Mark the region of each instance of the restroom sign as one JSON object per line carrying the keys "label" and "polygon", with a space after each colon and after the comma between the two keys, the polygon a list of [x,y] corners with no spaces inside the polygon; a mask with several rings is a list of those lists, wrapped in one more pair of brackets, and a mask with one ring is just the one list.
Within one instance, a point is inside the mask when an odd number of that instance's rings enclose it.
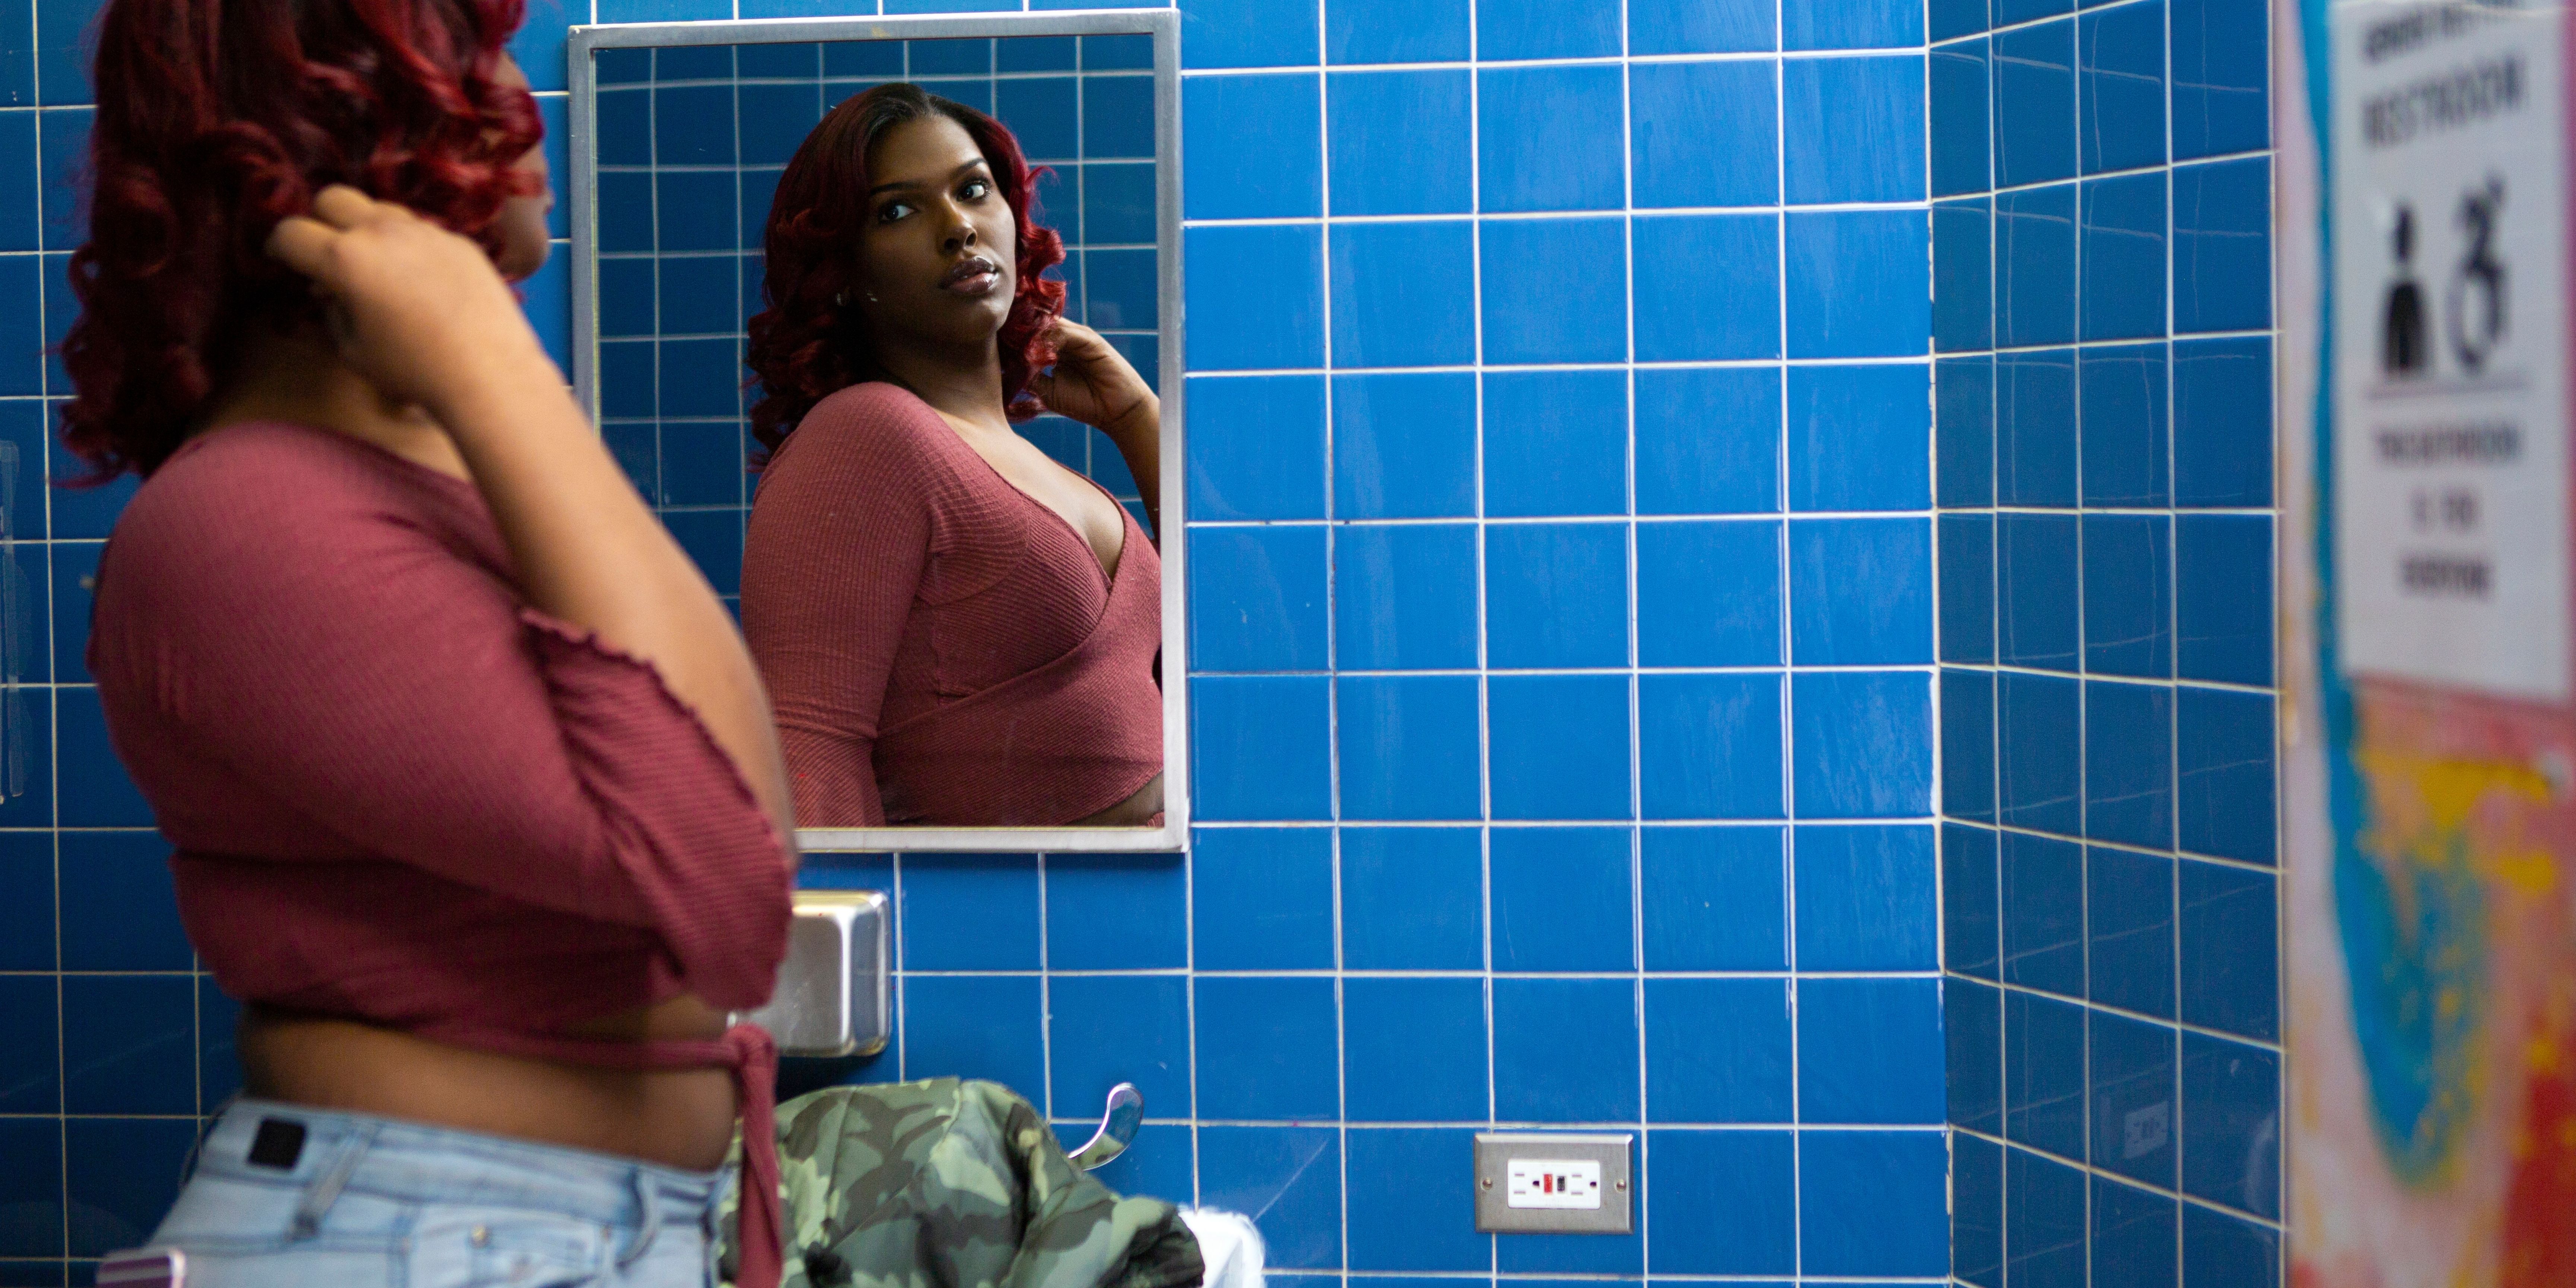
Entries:
{"label": "restroom sign", "polygon": [[2396,3],[2389,0],[2337,0],[2333,5],[2333,467],[2335,628],[2345,672],[2528,699],[2563,701],[2570,697],[2567,197],[2563,14],[2555,3]]}

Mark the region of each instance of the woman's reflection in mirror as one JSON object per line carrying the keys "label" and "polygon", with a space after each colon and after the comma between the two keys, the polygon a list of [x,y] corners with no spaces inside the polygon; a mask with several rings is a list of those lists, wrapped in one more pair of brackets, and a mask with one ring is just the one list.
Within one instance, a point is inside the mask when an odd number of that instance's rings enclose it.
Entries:
{"label": "woman's reflection in mirror", "polygon": [[765,309],[749,321],[748,363],[759,383],[750,423],[764,454],[746,539],[741,602],[744,631],[774,699],[801,826],[1149,826],[1162,812],[1161,571],[1153,540],[1106,490],[1048,457],[1013,425],[1048,410],[1100,429],[1125,457],[1151,519],[1160,488],[1159,399],[1098,333],[1063,318],[1064,285],[1041,275],[1066,257],[1059,235],[1036,221],[1033,171],[1008,129],[983,113],[898,82],[843,101],[802,143],[782,175],[766,229]]}

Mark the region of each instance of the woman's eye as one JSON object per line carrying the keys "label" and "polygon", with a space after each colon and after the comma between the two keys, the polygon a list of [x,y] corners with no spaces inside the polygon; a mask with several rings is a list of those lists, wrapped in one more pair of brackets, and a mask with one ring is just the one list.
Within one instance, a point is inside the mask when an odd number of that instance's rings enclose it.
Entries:
{"label": "woman's eye", "polygon": [[878,219],[880,223],[890,223],[898,220],[911,212],[912,208],[907,204],[899,202],[890,202],[879,210]]}
{"label": "woman's eye", "polygon": [[963,187],[962,194],[967,200],[980,199],[989,194],[990,188],[988,183],[981,179],[969,180]]}

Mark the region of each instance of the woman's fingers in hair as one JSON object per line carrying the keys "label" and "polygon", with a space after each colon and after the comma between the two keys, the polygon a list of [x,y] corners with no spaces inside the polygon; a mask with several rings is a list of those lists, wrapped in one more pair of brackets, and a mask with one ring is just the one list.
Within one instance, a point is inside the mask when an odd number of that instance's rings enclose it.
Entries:
{"label": "woman's fingers in hair", "polygon": [[267,253],[308,277],[325,278],[331,264],[333,243],[340,234],[339,230],[317,219],[306,216],[289,216],[276,226],[266,243]]}
{"label": "woman's fingers in hair", "polygon": [[387,212],[400,211],[400,207],[391,203],[379,203],[354,187],[341,184],[326,185],[316,194],[312,208],[313,217],[341,230],[351,229]]}

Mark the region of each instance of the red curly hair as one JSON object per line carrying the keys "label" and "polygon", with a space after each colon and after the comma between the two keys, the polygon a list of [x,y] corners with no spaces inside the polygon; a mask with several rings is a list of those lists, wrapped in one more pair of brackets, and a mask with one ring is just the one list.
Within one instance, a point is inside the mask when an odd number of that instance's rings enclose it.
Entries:
{"label": "red curly hair", "polygon": [[761,393],[750,409],[751,430],[766,460],[816,403],[845,386],[883,377],[857,311],[835,302],[857,289],[854,247],[867,210],[867,149],[896,124],[936,115],[957,122],[980,149],[1016,222],[1016,294],[997,338],[1006,410],[1013,421],[1031,418],[1043,409],[1026,388],[1032,376],[1055,357],[1044,335],[1063,308],[1065,287],[1041,274],[1066,259],[1061,237],[1034,219],[1036,181],[1046,171],[1032,168],[1014,137],[998,120],[972,108],[900,82],[879,85],[838,105],[803,141],[781,176],[765,232],[764,310],[747,321],[747,361]]}
{"label": "red curly hair", "polygon": [[90,467],[89,484],[153,471],[183,443],[238,366],[240,339],[254,325],[285,328],[319,315],[308,283],[262,250],[280,219],[307,210],[320,187],[337,182],[398,203],[499,253],[498,217],[508,196],[532,190],[535,177],[510,169],[543,135],[531,94],[495,79],[505,44],[522,20],[525,0],[110,0],[98,24],[95,115],[87,164],[89,239],[70,258],[70,280],[81,309],[61,348],[76,395],[63,409],[63,442]]}

